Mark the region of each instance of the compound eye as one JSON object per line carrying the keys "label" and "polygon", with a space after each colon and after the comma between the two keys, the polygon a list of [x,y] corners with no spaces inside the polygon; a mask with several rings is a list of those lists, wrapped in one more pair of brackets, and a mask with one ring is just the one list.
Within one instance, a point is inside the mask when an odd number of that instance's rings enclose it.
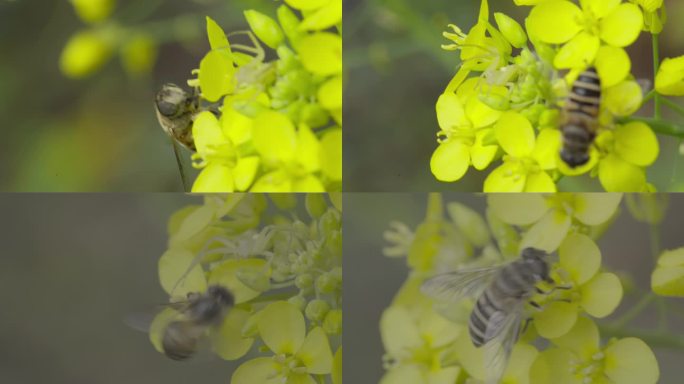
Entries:
{"label": "compound eye", "polygon": [[161,100],[157,102],[157,108],[162,115],[168,117],[170,117],[176,115],[178,111],[179,106],[177,104],[169,102],[164,100]]}

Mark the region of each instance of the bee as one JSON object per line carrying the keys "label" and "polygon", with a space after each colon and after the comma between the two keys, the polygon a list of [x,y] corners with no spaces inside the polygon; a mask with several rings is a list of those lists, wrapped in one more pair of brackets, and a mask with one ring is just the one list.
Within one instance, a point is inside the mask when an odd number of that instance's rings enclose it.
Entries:
{"label": "bee", "polygon": [[191,94],[177,85],[171,83],[163,84],[161,89],[157,94],[155,98],[156,114],[159,122],[165,132],[173,139],[188,149],[194,152],[196,151],[191,127],[194,117],[200,110],[199,96]]}
{"label": "bee", "polygon": [[490,267],[464,269],[434,276],[422,285],[421,290],[429,296],[451,302],[456,302],[466,296],[476,297],[477,299],[469,318],[468,328],[471,341],[476,348],[484,347],[485,367],[487,374],[486,383],[498,383],[502,376],[512,349],[520,334],[523,320],[530,320],[524,307],[528,303],[536,308],[540,306],[530,299],[536,293],[543,293],[536,285],[542,281],[553,283],[549,275],[550,268],[547,259],[549,255],[544,251],[533,248],[526,248],[521,252],[521,257],[509,263]]}
{"label": "bee", "polygon": [[562,138],[562,149],[560,155],[561,159],[569,166],[573,168],[586,164],[589,159],[589,149],[594,140],[598,126],[598,120],[601,92],[601,82],[595,67],[590,67],[582,72],[572,86],[571,91],[562,110],[563,122],[561,126]]}
{"label": "bee", "polygon": [[[211,329],[221,325],[229,311],[234,305],[235,300],[233,294],[223,286],[217,285],[210,285],[204,293],[194,292],[188,293],[186,300],[169,304],[173,309],[177,311],[177,315],[163,328],[161,342],[164,354],[171,359],[179,361],[186,360],[193,356],[198,350],[202,339]],[[143,313],[133,316],[129,316],[126,320],[129,326],[142,331],[149,332],[152,319]]]}
{"label": "bee", "polygon": [[200,340],[211,327],[219,326],[234,303],[234,296],[230,291],[219,285],[212,285],[203,293],[189,293],[187,302],[179,310],[179,317],[168,324],[163,331],[162,342],[163,350],[166,356],[174,360],[186,360],[196,353]]}

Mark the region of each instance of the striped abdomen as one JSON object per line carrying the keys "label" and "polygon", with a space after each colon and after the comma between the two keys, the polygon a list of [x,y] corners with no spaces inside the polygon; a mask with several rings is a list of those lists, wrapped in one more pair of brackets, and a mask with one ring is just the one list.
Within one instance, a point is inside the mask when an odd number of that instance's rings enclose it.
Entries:
{"label": "striped abdomen", "polygon": [[599,111],[601,86],[600,79],[594,67],[590,67],[579,76],[573,85],[564,107],[565,122],[561,127],[563,138],[563,146],[560,157],[571,167],[583,165],[589,160],[589,148],[594,139]]}
{"label": "striped abdomen", "polygon": [[520,303],[530,297],[534,291],[536,283],[548,277],[548,268],[545,262],[540,259],[528,260],[520,259],[506,266],[502,269],[478,299],[471,314],[469,324],[469,332],[473,343],[477,348],[486,343],[490,340],[485,336],[488,326],[491,326],[490,319],[494,313],[500,311],[506,314],[511,314]]}

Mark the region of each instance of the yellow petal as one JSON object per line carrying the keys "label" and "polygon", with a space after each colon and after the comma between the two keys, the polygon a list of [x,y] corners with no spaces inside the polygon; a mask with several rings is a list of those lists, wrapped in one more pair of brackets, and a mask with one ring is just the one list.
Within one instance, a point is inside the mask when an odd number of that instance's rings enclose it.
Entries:
{"label": "yellow petal", "polygon": [[434,176],[440,181],[451,182],[458,180],[463,176],[469,167],[470,159],[470,148],[458,140],[452,140],[440,144],[433,154],[430,163],[431,170]]}
{"label": "yellow petal", "polygon": [[535,135],[531,124],[527,118],[516,112],[508,111],[501,116],[495,125],[495,129],[496,137],[502,148],[509,154],[515,157],[524,157],[529,155],[533,151],[535,144]]}
{"label": "yellow petal", "polygon": [[547,212],[542,219],[535,223],[522,237],[520,248],[523,249],[529,247],[540,249],[549,252],[554,252],[560,246],[561,242],[566,236],[569,230],[572,221],[570,216],[559,210],[554,209]]}
{"label": "yellow petal", "polygon": [[526,20],[526,27],[531,39],[552,44],[561,44],[567,42],[581,30],[582,26],[577,22],[583,19],[582,11],[574,4],[568,1],[562,0],[553,0],[543,2],[533,8]]}
{"label": "yellow petal", "polygon": [[605,350],[606,357],[604,368],[605,373],[614,383],[627,384],[654,384],[658,382],[659,376],[659,369],[657,360],[651,349],[642,340],[632,337],[628,337],[620,340],[608,346]]}
{"label": "yellow petal", "polygon": [[605,89],[619,83],[625,79],[630,72],[631,68],[631,62],[628,55],[624,49],[607,45],[602,45],[598,50],[596,57],[595,66],[601,81],[601,87]]}
{"label": "yellow petal", "polygon": [[552,178],[544,171],[540,171],[538,172],[531,173],[527,175],[527,177],[524,192],[556,192],[557,190],[556,185]]}
{"label": "yellow petal", "polygon": [[600,35],[601,39],[614,46],[619,47],[624,47],[633,43],[637,38],[643,27],[643,15],[638,6],[630,3],[622,3],[611,13],[604,18],[600,20]]}
{"label": "yellow petal", "polygon": [[599,38],[587,32],[580,32],[559,50],[554,59],[554,66],[559,69],[576,68],[582,68],[593,62],[599,48],[600,44]]}
{"label": "yellow petal", "polygon": [[483,188],[484,192],[488,193],[497,192],[522,192],[524,189],[526,181],[526,174],[520,172],[520,166],[517,164],[509,162],[504,162],[502,165],[492,171],[485,180]]}

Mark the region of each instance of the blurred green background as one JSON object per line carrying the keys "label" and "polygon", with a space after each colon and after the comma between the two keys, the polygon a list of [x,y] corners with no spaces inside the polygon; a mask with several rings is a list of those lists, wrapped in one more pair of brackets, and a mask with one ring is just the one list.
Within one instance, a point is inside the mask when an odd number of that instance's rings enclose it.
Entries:
{"label": "blurred green background", "polygon": [[[391,221],[401,221],[410,227],[413,232],[424,219],[427,202],[427,193],[346,193],[344,197],[344,297],[344,379],[349,383],[377,383],[384,373],[382,357],[385,353],[380,334],[380,318],[384,309],[388,307],[407,277],[409,271],[405,258],[390,258],[383,255],[382,248],[389,244],[382,238]],[[635,287],[642,292],[650,290],[650,276],[654,265],[649,240],[649,226],[635,220],[627,209],[623,199],[617,219],[597,242],[602,253],[602,262],[609,270],[630,276]],[[660,225],[660,250],[679,248],[684,244],[680,231],[684,222],[684,194],[671,194],[669,198],[669,206]],[[684,351],[651,345],[659,364],[661,373],[659,384],[681,383],[682,361]],[[667,307],[667,322],[670,332],[679,336],[684,335],[682,299],[666,297],[663,301]],[[445,204],[456,201],[466,205],[482,214],[486,206],[486,197],[482,195],[459,193],[444,193],[443,198]],[[650,305],[630,323],[632,327],[655,332],[659,315],[657,305]],[[641,296],[630,290],[624,296],[616,311],[605,319],[598,319],[596,324],[607,324],[621,316],[638,302]]]}
{"label": "blurred green background", "polygon": [[0,383],[106,384],[163,383],[170,384],[203,383],[212,384],[227,383],[237,364],[216,358],[178,363],[157,352],[149,341],[148,335],[128,327],[123,320],[133,313],[153,311],[169,299],[158,282],[157,261],[167,247],[167,220],[174,211],[190,204],[202,204],[202,198],[178,194],[0,194],[0,210],[5,218],[0,226],[4,253],[0,259],[0,289],[3,309],[0,318]]}
{"label": "blurred green background", "polygon": [[[273,15],[278,4],[268,0],[114,0],[113,14],[98,25],[91,25],[80,19],[70,1],[56,0],[1,0],[0,5],[0,111],[2,135],[0,142],[0,190],[9,191],[181,191],[182,187],[171,144],[157,123],[153,103],[155,94],[163,83],[173,82],[183,86],[209,47],[206,37],[205,16],[210,16],[228,32],[247,29],[242,11],[251,7]],[[115,47],[111,59],[88,77],[77,79],[67,78],[60,70],[59,57],[69,38],[80,31],[118,26],[120,32],[140,34],[151,38],[153,50],[158,51],[149,72],[133,75],[125,71],[121,63],[120,47]],[[186,172],[193,171],[189,164],[189,152],[184,150]]]}
{"label": "blurred green background", "polygon": [[[344,63],[347,79],[344,94],[344,115],[349,129],[344,131],[344,191],[481,191],[484,179],[493,167],[484,172],[477,172],[471,168],[463,179],[455,183],[444,183],[436,180],[430,172],[430,157],[437,146],[436,135],[439,129],[435,113],[435,102],[457,70],[459,63],[459,53],[441,50],[440,45],[449,42],[440,35],[449,23],[456,24],[467,32],[475,22],[481,0],[346,0],[344,6]],[[659,159],[648,171],[648,179],[660,190],[671,189],[684,190],[684,162],[678,154],[678,141],[660,136],[661,152]],[[684,22],[684,1],[665,0],[669,18],[661,37],[661,57],[672,57],[684,54]],[[638,41],[627,49],[632,61],[632,72],[637,78],[652,77],[652,61],[650,35],[642,34]],[[526,7],[516,7],[512,0],[490,0],[490,17],[493,12],[503,12],[521,22],[530,9]],[[584,176],[580,178],[565,178],[558,187],[563,190],[602,190],[597,180]],[[667,113],[665,117],[672,121],[683,123],[674,115]],[[650,105],[642,111],[651,114]]]}

